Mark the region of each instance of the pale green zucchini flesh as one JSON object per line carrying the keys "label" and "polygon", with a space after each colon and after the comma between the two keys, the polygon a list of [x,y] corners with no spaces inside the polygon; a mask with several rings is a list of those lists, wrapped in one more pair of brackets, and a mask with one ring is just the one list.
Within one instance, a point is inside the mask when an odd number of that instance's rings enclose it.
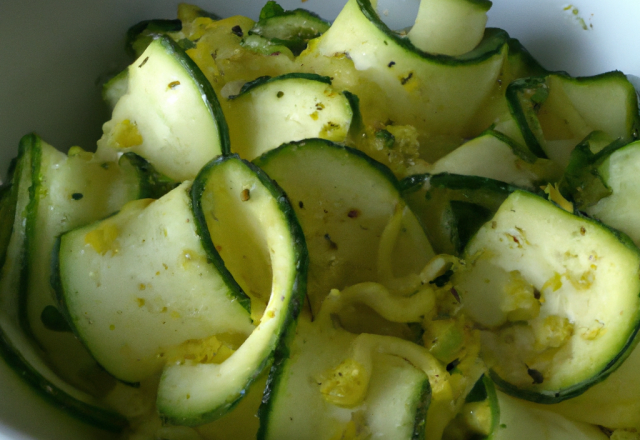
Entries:
{"label": "pale green zucchini flesh", "polygon": [[201,171],[194,183],[192,195],[199,233],[210,238],[225,265],[251,297],[254,320],[258,325],[229,358],[218,364],[186,362],[167,366],[161,377],[158,391],[157,406],[161,416],[172,423],[197,425],[222,417],[244,397],[251,385],[270,364],[276,347],[286,333],[292,330],[301,309],[305,292],[308,260],[304,237],[286,196],[261,170],[235,156],[225,156],[213,161]]}
{"label": "pale green zucchini flesh", "polygon": [[[477,128],[476,116],[481,108],[494,98],[502,96],[503,92],[499,79],[508,50],[506,33],[493,29],[487,29],[480,43],[472,50],[460,56],[449,56],[427,53],[414,46],[408,38],[403,38],[389,29],[375,12],[376,3],[368,0],[349,0],[329,30],[313,43],[305,54],[315,53],[328,57],[348,56],[358,72],[359,81],[348,88],[360,98],[362,106],[367,112],[366,119],[383,122],[390,119],[399,125],[412,125],[417,128],[422,139],[442,135],[457,146],[463,138],[475,136],[488,127]],[[429,148],[423,148],[421,152],[426,160],[431,161],[441,156],[451,146],[436,147],[432,141]]]}
{"label": "pale green zucchini flesh", "polygon": [[198,340],[225,334],[245,336],[253,329],[248,311],[242,304],[243,295],[235,283],[209,259],[201,238],[197,232],[188,191],[191,185],[187,182],[156,201],[145,199],[129,203],[117,214],[104,220],[65,234],[60,239],[58,259],[59,282],[58,291],[59,299],[75,331],[98,362],[115,377],[127,382],[138,382],[158,373],[174,356],[172,350],[189,340]]}
{"label": "pale green zucchini flesh", "polygon": [[537,196],[523,191],[515,191],[508,197],[491,220],[484,224],[465,248],[466,271],[457,272],[454,284],[469,316],[486,329],[482,334],[483,350],[493,378],[501,389],[516,396],[537,402],[554,403],[579,395],[611,374],[629,354],[637,341],[636,335],[639,327],[640,253],[628,237],[592,220],[576,216]]}
{"label": "pale green zucchini flesh", "polygon": [[[207,162],[223,152],[228,152],[228,138],[227,127],[214,90],[198,67],[173,40],[166,36],[159,36],[148,45],[145,51],[127,70],[126,76],[120,75],[113,80],[114,97],[119,97],[114,107],[111,120],[104,124],[102,137],[98,142],[98,157],[113,159],[118,153],[133,152],[145,158],[161,173],[177,181],[192,179]],[[126,92],[122,94],[125,89],[123,81],[127,81]]]}
{"label": "pale green zucchini flesh", "polygon": [[538,159],[520,147],[517,143],[501,133],[493,130],[489,130],[479,136],[465,143],[450,153],[435,162],[430,170],[430,174],[448,173],[484,177],[500,181],[527,189],[532,189],[548,175],[555,171],[551,162],[543,159]]}
{"label": "pale green zucchini flesh", "polygon": [[[410,273],[418,273],[433,255],[431,246],[413,213],[407,207],[400,193],[398,182],[388,168],[356,150],[321,139],[310,139],[283,145],[253,161],[284,189],[291,201],[296,214],[301,223],[310,252],[310,263],[308,295],[312,310],[316,312],[323,300],[332,288],[340,289],[359,282],[375,280],[385,284]],[[401,216],[401,227],[398,232],[397,243],[389,250],[388,261],[380,265],[378,257],[383,232],[396,213]]]}
{"label": "pale green zucchini flesh", "polygon": [[[33,170],[39,168],[32,159],[40,154],[42,142],[40,138],[32,134],[22,138],[15,170],[13,176],[7,203],[15,203],[15,208],[7,210],[15,213],[10,219],[12,224],[10,237],[4,250],[6,254],[0,275],[0,354],[12,369],[42,396],[53,404],[63,409],[76,418],[111,431],[119,431],[128,425],[128,421],[122,416],[95,397],[68,383],[68,375],[61,377],[46,359],[47,355],[25,329],[25,284],[27,280],[26,269],[30,255],[25,252],[26,247],[28,207],[31,196],[30,189],[34,175]],[[3,222],[10,220],[3,215],[8,211],[2,210]]]}
{"label": "pale green zucchini flesh", "polygon": [[[323,382],[333,380],[329,373],[343,362],[348,361],[352,347],[359,336],[333,326],[326,320],[311,321],[304,314],[300,319],[294,339],[289,345],[289,359],[283,360],[272,370],[265,401],[260,410],[261,425],[258,436],[259,440],[304,438],[310,440],[326,440],[348,437],[349,433],[367,433],[373,438],[382,438],[416,440],[425,438],[425,426],[431,391],[428,376],[399,355],[383,352],[372,355],[373,367],[366,395],[362,402],[351,407],[338,406],[327,400],[321,391]],[[349,389],[349,378],[344,377],[345,389]]]}
{"label": "pale green zucchini flesh", "polygon": [[595,170],[595,174],[600,177],[602,185],[607,189],[610,194],[603,194],[604,198],[597,199],[598,194],[592,193],[591,203],[583,209],[587,214],[629,235],[636,245],[640,245],[640,218],[634,202],[640,198],[640,192],[638,194],[640,170],[640,142],[636,141],[621,148],[617,148],[610,154],[604,156]]}
{"label": "pale green zucchini flesh", "polygon": [[595,76],[575,78],[562,74],[549,74],[545,76],[521,79],[511,83],[507,90],[507,98],[512,116],[517,123],[522,138],[531,152],[543,158],[547,157],[565,168],[569,162],[570,153],[579,142],[592,132],[597,130],[605,132],[612,140],[618,138],[626,143],[637,139],[640,122],[636,92],[632,85],[621,72],[615,71]]}
{"label": "pale green zucchini flesh", "polygon": [[290,74],[272,78],[261,78],[245,85],[240,94],[231,97],[225,106],[225,116],[228,122],[231,145],[231,151],[248,160],[252,160],[269,150],[288,142],[311,138],[322,138],[336,142],[345,142],[354,113],[348,97],[332,88],[329,78],[310,74]]}
{"label": "pale green zucchini flesh", "polygon": [[606,440],[608,437],[602,430],[595,426],[569,419],[550,410],[549,406],[535,406],[497,390],[494,383],[485,375],[478,382],[467,398],[467,401],[456,418],[448,427],[442,439],[447,440],[461,440],[472,439],[495,440],[523,439],[530,440],[567,440],[571,439],[590,440]]}
{"label": "pale green zucchini flesh", "polygon": [[484,35],[487,18],[486,14],[491,6],[491,2],[484,0],[436,0],[434,1],[421,1],[415,24],[409,32],[408,37],[412,44],[424,52],[454,56],[461,55],[471,51],[479,44]]}
{"label": "pale green zucchini flesh", "polygon": [[504,182],[484,177],[444,173],[435,175],[425,174],[409,176],[401,181],[402,193],[419,220],[436,252],[462,256],[466,244],[486,221],[490,219],[510,193],[520,188]]}

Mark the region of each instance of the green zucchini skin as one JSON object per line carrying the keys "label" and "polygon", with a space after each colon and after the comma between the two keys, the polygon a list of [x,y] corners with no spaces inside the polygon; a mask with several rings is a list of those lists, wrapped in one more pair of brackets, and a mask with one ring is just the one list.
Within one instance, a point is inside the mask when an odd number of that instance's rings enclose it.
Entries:
{"label": "green zucchini skin", "polygon": [[400,37],[397,33],[393,32],[380,18],[370,0],[356,0],[357,4],[364,16],[382,32],[406,50],[420,57],[445,65],[456,65],[475,64],[490,58],[495,55],[501,52],[503,43],[506,42],[507,33],[501,29],[491,28],[487,29],[483,41],[472,51],[462,56],[452,56],[428,53],[421,50],[414,46],[409,39]]}
{"label": "green zucchini skin", "polygon": [[173,32],[179,32],[182,28],[182,21],[175,19],[154,19],[152,20],[144,20],[134,25],[127,30],[125,47],[130,55],[136,58],[142,54],[151,41],[161,35]]}
{"label": "green zucchini skin", "polygon": [[[364,281],[382,280],[376,256],[382,233],[396,209],[404,208],[405,203],[401,196],[399,182],[390,169],[358,150],[322,139],[307,139],[285,144],[258,157],[253,161],[282,186],[292,200],[294,209],[304,231],[311,257],[310,279],[308,296],[313,313],[317,312],[324,298],[332,288],[341,288]],[[392,268],[404,276],[424,264],[434,255],[431,246],[411,211],[407,209],[402,221],[405,226],[398,241],[407,245],[399,246],[394,255]]]}
{"label": "green zucchini skin", "polygon": [[292,79],[302,79],[321,82],[331,86],[331,80],[329,77],[312,73],[293,72],[275,77],[263,76],[251,81],[247,82],[241,87],[240,92],[236,95],[229,96],[229,100],[235,99],[263,85],[277,81]]}
{"label": "green zucchini skin", "polygon": [[[506,94],[509,110],[517,125],[526,146],[532,153],[541,158],[551,158],[565,168],[569,153],[580,141],[591,132],[597,130],[603,131],[614,139],[619,138],[626,143],[637,139],[640,125],[640,117],[637,112],[638,102],[635,90],[623,73],[614,71],[588,77],[572,77],[562,72],[548,73],[542,76],[517,79],[508,86]],[[566,121],[561,134],[554,133],[559,129],[544,122],[546,112]],[[610,102],[597,105],[603,95],[608,96],[610,101],[616,103],[615,110],[609,107]],[[568,145],[556,144],[561,141]]]}
{"label": "green zucchini skin", "polygon": [[612,155],[627,144],[623,139],[617,139],[598,152],[594,152],[591,145],[592,137],[596,136],[598,132],[594,132],[577,145],[571,154],[570,161],[560,183],[560,189],[564,196],[576,203],[576,209],[583,211],[594,205],[601,199],[611,195],[612,191],[600,169],[601,165]]}
{"label": "green zucchini skin", "polygon": [[[434,174],[436,175],[424,174],[408,176],[400,182],[403,196],[420,221],[423,228],[437,252],[461,256],[469,240],[486,221],[490,219],[510,193],[523,189],[491,178],[446,173]],[[464,215],[473,212],[474,216]]]}
{"label": "green zucchini skin", "polygon": [[[161,173],[177,181],[193,179],[202,166],[217,155],[229,152],[230,144],[228,128],[214,88],[196,64],[175,41],[163,34],[153,40],[142,55],[121,74],[112,80],[112,92],[107,88],[103,93],[111,103],[115,102],[111,120],[103,124],[103,136],[98,142],[97,157],[115,160],[119,153],[131,151],[144,157]],[[150,103],[155,103],[154,111],[149,110]]]}
{"label": "green zucchini skin", "polygon": [[0,270],[3,267],[13,228],[13,223],[15,215],[16,199],[16,195],[13,189],[13,185],[11,183],[0,186]]}
{"label": "green zucchini skin", "polygon": [[[240,362],[237,380],[231,377],[226,380],[236,380],[239,387],[228,390],[219,396],[206,395],[197,399],[207,401],[196,407],[189,407],[189,402],[193,401],[193,392],[202,386],[202,381],[193,384],[194,374],[204,379],[211,376],[206,365],[188,365],[169,367],[164,371],[160,382],[157,405],[162,418],[170,423],[194,426],[218,419],[235,407],[247,393],[249,388],[262,372],[272,364],[276,349],[283,338],[293,331],[302,308],[306,291],[306,278],[309,262],[304,235],[286,194],[258,167],[241,159],[236,155],[225,155],[213,160],[200,171],[192,190],[192,199],[197,222],[200,230],[216,243],[218,238],[205,231],[207,227],[207,207],[202,202],[207,184],[212,175],[225,167],[240,167],[246,175],[256,179],[275,205],[281,224],[280,228],[286,228],[288,236],[282,241],[289,243],[286,250],[287,269],[273,274],[275,286],[277,276],[286,276],[285,280],[278,281],[278,285],[283,285],[283,291],[272,291],[265,314],[275,312],[275,317],[263,321],[227,362]],[[224,263],[216,249],[213,246],[210,250],[211,257]],[[244,353],[252,349],[249,364],[242,365]],[[192,396],[184,400],[183,391],[188,388]],[[204,392],[219,392],[217,389]]]}
{"label": "green zucchini skin", "polygon": [[30,185],[32,181],[32,155],[36,155],[40,148],[40,138],[34,134],[24,136],[21,140],[9,197],[16,205],[13,209],[15,217],[10,219],[13,223],[10,240],[5,250],[7,257],[0,276],[0,302],[3,312],[0,318],[0,355],[11,368],[44,399],[79,420],[113,432],[119,432],[128,426],[128,420],[113,410],[100,406],[95,399],[68,385],[42,361],[40,348],[24,329],[25,314],[22,308],[25,300],[20,291],[27,281],[26,224]]}
{"label": "green zucchini skin", "polygon": [[336,142],[346,142],[354,115],[353,102],[344,94],[333,88],[329,77],[306,73],[291,73],[275,77],[260,77],[253,81],[245,83],[238,94],[230,96],[224,107],[230,134],[233,152],[248,160],[252,160],[266,152],[288,142],[311,138],[322,138]]}
{"label": "green zucchini skin", "polygon": [[281,45],[290,49],[293,54],[297,56],[307,47],[308,41],[321,35],[329,29],[330,23],[322,19],[316,14],[304,9],[298,9],[286,11],[274,1],[268,1],[260,13],[259,21],[254,24],[253,28],[249,31],[249,35],[258,35],[268,40],[271,45]]}
{"label": "green zucchini skin", "polygon": [[[558,403],[582,394],[594,385],[600,383],[616,370],[629,355],[638,342],[638,333],[640,329],[640,314],[637,306],[640,287],[636,286],[638,276],[633,261],[640,261],[640,251],[628,236],[596,221],[569,213],[536,195],[522,191],[516,191],[511,194],[491,221],[487,222],[471,240],[465,249],[464,256],[472,267],[481,262],[493,271],[494,264],[502,270],[522,272],[525,277],[530,276],[533,289],[538,289],[545,298],[547,303],[553,298],[556,291],[562,287],[550,287],[544,283],[549,269],[544,269],[530,271],[515,259],[509,263],[498,249],[509,249],[510,255],[518,253],[513,249],[522,249],[522,259],[527,255],[525,251],[529,248],[537,252],[541,229],[545,224],[557,235],[561,231],[577,228],[585,240],[599,240],[597,258],[602,258],[608,261],[607,265],[600,263],[605,268],[617,266],[620,278],[612,281],[623,283],[625,296],[615,302],[608,300],[612,307],[623,307],[624,311],[629,311],[632,316],[624,318],[624,323],[620,324],[616,311],[601,315],[596,312],[597,316],[608,329],[606,336],[617,330],[621,333],[616,337],[615,332],[607,345],[586,345],[585,350],[595,350],[608,358],[599,361],[596,367],[592,365],[594,361],[586,362],[584,367],[578,362],[571,371],[558,369],[561,379],[546,377],[528,386],[513,383],[503,377],[504,373],[497,372],[495,367],[490,370],[490,377],[502,391],[510,395],[537,403],[549,404]],[[581,307],[576,305],[558,309],[550,307],[541,317],[551,316],[555,313],[561,316],[566,315],[576,320],[576,334],[569,337],[581,338],[584,332],[590,329],[586,324],[586,318],[575,313]],[[510,247],[506,239],[501,246],[492,244],[486,248],[480,243],[499,243],[493,237],[497,237],[512,220],[518,211],[522,213],[517,226],[522,235],[512,239],[518,247]],[[594,273],[593,281],[589,281],[585,289],[591,289],[583,293],[596,295],[592,302],[602,302],[607,294],[603,289],[601,280],[594,288],[590,286],[606,274]],[[567,249],[582,256],[587,255],[588,249],[580,254],[579,246],[585,242],[576,238]],[[544,210],[546,218],[536,221],[525,214],[533,207],[537,207],[536,214]],[[455,284],[464,302],[470,285]],[[497,322],[503,319],[484,318],[483,325],[496,329]],[[471,301],[467,295],[466,306],[471,316],[481,309],[468,308]],[[584,341],[599,340],[599,332],[591,340],[589,335],[584,337]],[[572,352],[572,358],[580,358],[586,354]],[[566,266],[562,277],[572,276]],[[551,264],[544,261],[536,265],[541,267]],[[608,247],[616,247],[616,254],[612,250],[602,251]],[[569,277],[566,281],[568,286],[575,286]],[[628,257],[624,259],[618,256],[622,251]],[[576,292],[581,292],[582,287],[574,287]],[[522,318],[526,322],[532,320],[537,318]],[[533,378],[531,371],[527,365],[527,372]],[[497,232],[493,232],[495,225],[499,225]],[[589,311],[595,309],[590,309],[583,312],[585,317]],[[554,246],[562,246],[553,240]],[[492,346],[494,351],[496,342],[492,342]],[[483,256],[485,252],[491,252],[487,256]],[[597,266],[589,270],[597,271]],[[616,314],[616,319],[612,318],[612,313]],[[492,277],[488,273],[483,277]],[[548,259],[556,260],[556,256]],[[636,303],[635,309],[633,305],[625,305]],[[591,359],[598,355],[592,354]],[[486,299],[487,303],[493,299]]]}

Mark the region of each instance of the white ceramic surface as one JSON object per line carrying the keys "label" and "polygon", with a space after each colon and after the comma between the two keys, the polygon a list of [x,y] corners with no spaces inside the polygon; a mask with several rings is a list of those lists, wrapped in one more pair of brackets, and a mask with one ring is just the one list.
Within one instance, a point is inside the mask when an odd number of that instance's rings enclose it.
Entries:
{"label": "white ceramic surface", "polygon": [[[0,0],[0,176],[5,176],[9,159],[15,155],[20,136],[35,130],[48,142],[63,150],[75,144],[90,149],[99,136],[101,125],[108,117],[100,96],[99,79],[122,68],[126,62],[123,46],[125,29],[141,20],[152,18],[173,18],[178,0],[55,0]],[[488,25],[503,28],[519,39],[547,68],[565,70],[574,75],[590,75],[615,69],[640,77],[640,58],[637,54],[637,25],[640,21],[640,0],[576,0],[571,3],[561,0],[494,0]],[[0,439],[93,439],[108,438],[45,403],[19,379],[4,363],[0,361]],[[265,0],[201,0],[193,2],[206,9],[227,16],[240,13],[256,18]],[[410,26],[419,0],[379,0],[385,19],[394,29]],[[313,10],[329,20],[335,18],[345,0],[281,0],[284,8],[302,7]]]}

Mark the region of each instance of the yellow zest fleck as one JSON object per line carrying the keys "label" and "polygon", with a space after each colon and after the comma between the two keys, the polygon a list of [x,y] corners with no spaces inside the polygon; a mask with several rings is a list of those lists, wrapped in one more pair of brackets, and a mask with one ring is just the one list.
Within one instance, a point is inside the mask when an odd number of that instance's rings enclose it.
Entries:
{"label": "yellow zest fleck", "polygon": [[147,286],[145,284],[141,283],[139,285],[139,290],[143,291],[144,289],[145,291]]}
{"label": "yellow zest fleck", "polygon": [[595,320],[594,324],[590,327],[582,330],[580,334],[581,337],[586,340],[594,340],[606,333],[606,328],[604,328],[604,323],[597,320]]}
{"label": "yellow zest fleck", "polygon": [[358,406],[366,396],[368,385],[368,375],[363,365],[353,359],[349,358],[344,361],[336,367],[323,375],[323,379],[321,380],[320,391],[325,401],[337,406],[346,408]]}
{"label": "yellow zest fleck", "polygon": [[572,286],[577,290],[588,290],[592,285],[595,280],[595,275],[593,270],[588,270],[578,275],[569,272],[565,275],[567,279],[571,282]]}
{"label": "yellow zest fleck", "polygon": [[563,209],[568,212],[573,213],[574,209],[573,208],[573,204],[564,198],[560,192],[556,183],[555,185],[551,184],[552,183],[546,185],[546,187],[541,187],[548,196],[549,200],[555,203]]}
{"label": "yellow zest fleck", "polygon": [[181,317],[180,313],[176,311],[172,311],[170,315],[171,317],[171,318],[175,319],[179,319]]}
{"label": "yellow zest fleck", "polygon": [[558,290],[562,287],[563,283],[562,282],[562,278],[560,274],[554,271],[554,275],[546,281],[541,290],[544,291],[548,289],[550,289],[554,292]]}
{"label": "yellow zest fleck", "polygon": [[312,118],[315,122],[316,121],[319,119],[318,112],[316,111],[310,114],[311,120]]}
{"label": "yellow zest fleck", "polygon": [[113,130],[113,137],[116,147],[124,149],[134,147],[143,144],[143,138],[139,131],[135,122],[131,122],[129,119],[125,119],[116,125]]}
{"label": "yellow zest fleck", "polygon": [[176,347],[172,348],[168,354],[168,359],[170,363],[180,363],[186,361],[197,363],[214,363],[218,364],[223,362],[231,356],[235,351],[227,344],[222,341],[216,335],[201,339],[196,339],[188,340]]}
{"label": "yellow zest fleck", "polygon": [[146,301],[144,298],[136,298],[136,301],[138,305],[138,307],[143,307],[145,305]]}
{"label": "yellow zest fleck", "polygon": [[111,324],[109,327],[109,328],[111,331],[115,330],[115,325]]}
{"label": "yellow zest fleck", "polygon": [[89,245],[99,254],[104,255],[111,250],[114,254],[118,252],[119,248],[119,244],[117,239],[119,235],[119,229],[114,223],[106,221],[102,225],[86,234],[84,242]]}
{"label": "yellow zest fleck", "polygon": [[569,341],[574,332],[574,325],[570,322],[568,318],[555,315],[551,315],[540,321],[535,321],[532,325],[533,330],[536,341],[536,349],[541,350],[548,348],[559,348]]}
{"label": "yellow zest fleck", "polygon": [[509,280],[504,287],[505,297],[501,308],[507,315],[507,319],[512,322],[517,321],[526,321],[534,318],[538,316],[540,309],[540,302],[536,299],[535,290],[532,284],[527,281],[518,271],[511,271],[509,274]]}

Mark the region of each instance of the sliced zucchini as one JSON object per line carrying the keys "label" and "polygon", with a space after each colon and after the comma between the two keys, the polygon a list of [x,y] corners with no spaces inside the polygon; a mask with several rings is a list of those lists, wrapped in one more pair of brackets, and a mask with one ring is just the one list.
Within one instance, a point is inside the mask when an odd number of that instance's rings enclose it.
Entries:
{"label": "sliced zucchini", "polygon": [[613,140],[603,132],[595,131],[578,144],[571,153],[569,162],[560,182],[560,191],[575,203],[578,210],[584,211],[596,204],[602,199],[612,194],[612,188],[607,184],[608,175],[608,164],[603,166],[617,150],[625,146],[625,142],[621,139]]}
{"label": "sliced zucchini", "polygon": [[593,440],[605,440],[609,437],[598,427],[568,419],[556,413],[549,411],[549,407],[543,408],[536,408],[527,403],[496,390],[494,385],[487,376],[483,376],[467,399],[467,402],[460,413],[448,428],[443,437],[444,440],[467,440],[471,439],[504,440],[516,438],[530,440],[568,440],[572,439]]}
{"label": "sliced zucchini", "polygon": [[[211,245],[197,227],[189,196],[190,184],[186,182],[157,201],[147,199],[131,202],[117,214],[104,220],[63,234],[59,240],[54,282],[60,304],[75,332],[98,362],[111,374],[124,381],[134,383],[145,379],[160,371],[169,362],[178,362],[189,356],[198,356],[220,341],[242,340],[253,330],[245,296],[222,265],[211,258]],[[201,340],[200,344],[189,344],[189,340]]]}
{"label": "sliced zucchini", "polygon": [[583,394],[574,398],[550,406],[544,405],[543,409],[550,409],[571,419],[602,426],[640,429],[640,401],[636,398],[640,392],[640,378],[637,373],[640,366],[640,351],[637,346],[621,366],[604,380],[590,388]]}
{"label": "sliced zucchini", "polygon": [[76,227],[85,225],[112,214],[127,202],[144,196],[150,189],[145,174],[132,160],[131,154],[121,157],[120,163],[95,161],[92,154],[77,147],[71,148],[69,156],[60,152],[36,136],[30,145],[31,175],[28,204],[25,212],[26,228],[24,246],[23,278],[20,284],[20,312],[22,328],[26,335],[34,339],[43,351],[42,356],[59,375],[73,385],[90,392],[96,392],[95,377],[87,376],[86,372],[96,368],[95,362],[73,335],[55,330],[47,325],[47,317],[57,313],[57,318],[62,318],[55,306],[54,293],[50,284],[52,254],[55,241],[60,234]]}
{"label": "sliced zucchini", "polygon": [[248,390],[247,395],[230,411],[219,419],[209,423],[202,425],[197,428],[198,433],[204,438],[243,440],[256,440],[260,424],[259,418],[257,416],[259,408],[261,404],[268,376],[268,371],[265,371],[254,383]]}
{"label": "sliced zucchini", "polygon": [[[431,246],[412,212],[406,206],[400,194],[398,182],[388,168],[356,150],[321,139],[310,139],[283,145],[253,161],[282,187],[289,197],[304,232],[311,259],[307,294],[314,313],[332,288],[341,288],[364,281],[377,281],[387,285],[393,285],[396,279],[419,272],[433,255]],[[385,229],[393,222],[395,233],[383,236]],[[380,262],[379,255],[383,255],[386,260]]]}
{"label": "sliced zucchini", "polygon": [[621,138],[625,143],[637,139],[640,123],[636,91],[626,77],[620,72],[615,71],[591,77],[573,78],[563,74],[551,74],[544,77],[535,77],[515,81],[507,88],[507,98],[512,116],[516,120],[523,139],[530,151],[541,157],[548,157],[564,168],[569,163],[569,156],[574,147],[591,132],[595,130],[602,130],[614,139]]}
{"label": "sliced zucchini", "polygon": [[[303,314],[289,351],[284,347],[271,372],[260,414],[261,423],[258,439],[300,438],[311,439],[347,438],[355,433],[383,438],[404,439],[424,439],[427,411],[431,395],[429,375],[414,365],[421,365],[431,359],[436,370],[438,363],[423,347],[391,337],[351,334],[332,323],[329,314],[322,312],[313,323]],[[420,364],[415,359],[423,355]],[[407,357],[409,351],[415,356]]]}
{"label": "sliced zucchini", "polygon": [[3,266],[5,261],[7,251],[12,233],[15,216],[17,194],[11,183],[0,186],[0,271]]}
{"label": "sliced zucchini", "polygon": [[288,142],[311,138],[322,138],[337,142],[345,141],[354,113],[349,98],[333,89],[329,78],[311,74],[294,73],[272,78],[262,78],[244,85],[239,95],[232,96],[225,107],[225,114],[229,127],[232,151],[248,160],[252,160],[267,151]]}
{"label": "sliced zucchini", "polygon": [[637,342],[636,334],[640,325],[640,280],[639,276],[640,252],[629,238],[594,221],[576,216],[532,193],[515,191],[505,201],[491,220],[484,224],[465,248],[466,270],[457,272],[453,282],[468,315],[487,330],[482,333],[483,349],[492,377],[499,387],[509,394],[536,402],[556,403],[584,393],[588,388],[603,380],[623,362]]}
{"label": "sliced zucchini", "polygon": [[451,56],[461,55],[471,51],[478,45],[484,36],[487,19],[487,12],[493,4],[487,0],[433,0],[431,1],[421,1],[417,17],[414,25],[408,33],[408,37],[412,44],[422,51],[433,54],[441,54]]}
{"label": "sliced zucchini", "polygon": [[443,173],[434,175],[425,174],[409,176],[401,181],[402,192],[409,205],[416,214],[436,252],[454,255],[461,255],[468,241],[486,221],[490,219],[510,193],[520,188],[500,181],[483,177]]}
{"label": "sliced zucchini", "polygon": [[[257,46],[267,45],[268,41],[257,35],[248,35],[248,31],[254,26],[255,22],[249,18],[238,15],[217,21],[204,18],[199,18],[188,24],[184,24],[183,34],[195,43],[195,47],[186,51],[203,72],[218,94],[223,97],[238,93],[239,85],[262,76],[269,76],[273,77],[299,70],[299,64],[293,62],[293,56],[289,50],[283,46],[278,46],[282,51],[274,46],[268,46],[263,54],[260,50],[253,51],[254,42]],[[252,66],[251,70],[247,71],[246,66]],[[251,41],[254,37],[259,41]]]}
{"label": "sliced zucchini", "polygon": [[102,91],[102,97],[104,101],[112,111],[115,107],[120,98],[126,94],[128,90],[128,85],[129,81],[128,76],[128,70],[127,68],[106,82],[103,86]]}
{"label": "sliced zucchini", "polygon": [[551,411],[537,408],[532,408],[522,401],[497,390],[496,395],[500,414],[499,423],[487,439],[494,440],[508,440],[516,438],[523,440],[605,440],[609,438],[599,427],[569,419]]}
{"label": "sliced zucchini", "polygon": [[491,99],[502,95],[502,89],[498,81],[508,50],[508,36],[505,32],[488,28],[481,42],[474,50],[458,57],[431,54],[418,49],[407,39],[390,30],[375,13],[375,3],[368,0],[350,0],[342,10],[332,26],[303,55],[311,58],[315,53],[327,57],[348,57],[356,68],[358,80],[348,89],[360,98],[365,119],[369,122],[383,123],[390,120],[399,125],[412,125],[418,129],[424,145],[429,144],[430,150],[424,149],[423,156],[426,160],[432,161],[442,156],[450,146],[436,147],[438,136],[444,136],[456,147],[463,138],[475,136],[488,127],[476,125],[475,116]]}
{"label": "sliced zucchini", "polygon": [[261,11],[259,19],[251,29],[248,35],[257,35],[267,39],[270,43],[287,47],[294,55],[298,55],[306,48],[308,41],[321,35],[329,29],[330,23],[322,19],[317,15],[309,11],[302,9],[298,9],[286,11],[274,1],[268,1]]}
{"label": "sliced zucchini", "polygon": [[229,145],[227,127],[214,90],[199,69],[176,43],[166,36],[160,36],[151,43],[140,57],[127,70],[127,91],[117,102],[113,110],[112,119],[103,125],[103,136],[98,142],[97,156],[101,159],[114,160],[119,153],[133,152],[145,158],[161,173],[177,181],[194,178],[200,168],[217,155],[228,151]]}
{"label": "sliced zucchini", "polygon": [[[439,297],[449,293],[450,285],[441,285],[436,281],[442,261],[437,256],[422,270],[420,286],[411,295],[401,295],[373,282],[358,283],[341,291],[333,289],[312,321],[303,314],[292,342],[281,345],[265,391],[265,401],[260,409],[261,429],[258,438],[316,438],[320,439],[349,438],[349,433],[359,432],[372,438],[440,438],[447,423],[453,418],[484,368],[469,343],[462,351],[451,348],[456,361],[446,369],[436,356],[444,353],[442,343],[439,348],[433,342],[439,338],[447,339],[446,331],[433,333],[435,320],[445,320]],[[356,305],[366,305],[378,313],[380,326],[371,333],[352,332],[345,318]],[[431,342],[429,350],[422,345],[422,339],[417,343],[382,334],[389,322],[396,323],[417,322],[426,329],[423,339]],[[395,357],[403,359],[393,376],[376,376],[376,369]],[[424,401],[427,382],[432,392],[426,419]],[[382,396],[377,394],[381,389],[386,391]]]}
{"label": "sliced zucchini", "polygon": [[640,218],[634,203],[640,196],[638,192],[639,176],[640,142],[634,142],[622,147],[620,142],[604,149],[598,155],[591,155],[590,162],[584,169],[580,184],[575,186],[577,194],[582,202],[580,207],[589,215],[629,235],[636,244],[640,245]]}
{"label": "sliced zucchini", "polygon": [[[188,362],[167,366],[161,377],[158,390],[157,407],[162,417],[176,424],[197,425],[222,417],[245,396],[249,387],[270,364],[276,347],[287,332],[292,332],[304,298],[308,260],[304,237],[287,197],[260,169],[234,156],[224,156],[212,162],[201,171],[193,185],[192,195],[198,230],[202,236],[210,236],[229,270],[252,297],[253,317],[259,324],[234,353],[220,364]],[[257,316],[256,309],[264,312]]]}
{"label": "sliced zucchini", "polygon": [[23,137],[20,143],[17,165],[12,180],[11,193],[8,197],[16,203],[10,237],[6,251],[6,258],[0,274],[0,354],[12,369],[41,395],[53,404],[81,420],[111,431],[120,431],[129,424],[123,416],[101,403],[99,399],[72,386],[58,376],[44,360],[42,350],[23,330],[23,309],[24,301],[22,297],[26,263],[28,256],[25,251],[27,215],[33,172],[32,154],[40,148],[41,140],[33,134]]}
{"label": "sliced zucchini", "polygon": [[294,59],[294,55],[288,47],[256,34],[245,36],[241,42],[241,46],[258,54],[266,56],[277,56],[282,55],[292,60]]}
{"label": "sliced zucchini", "polygon": [[182,24],[180,20],[176,19],[155,19],[153,20],[145,20],[138,23],[129,28],[126,34],[126,47],[129,53],[135,58],[139,58],[151,42],[158,36],[173,32],[179,32],[182,28]]}
{"label": "sliced zucchini", "polygon": [[430,170],[431,174],[449,173],[485,177],[529,189],[534,187],[552,173],[549,169],[553,166],[550,161],[537,158],[521,148],[518,144],[506,136],[496,131],[489,130],[481,135],[465,143],[452,152],[435,162]]}

